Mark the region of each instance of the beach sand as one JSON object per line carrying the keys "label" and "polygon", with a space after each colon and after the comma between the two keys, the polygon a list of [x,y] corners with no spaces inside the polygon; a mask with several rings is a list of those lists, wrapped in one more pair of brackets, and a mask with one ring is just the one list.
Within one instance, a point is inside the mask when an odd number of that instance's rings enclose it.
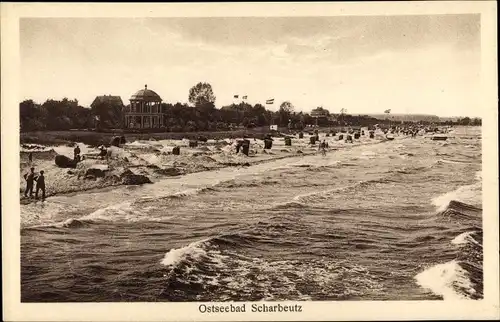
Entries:
{"label": "beach sand", "polygon": [[[292,146],[286,146],[284,137],[274,137],[272,149],[264,149],[264,141],[259,139],[248,139],[250,143],[249,156],[244,155],[241,151],[237,154],[236,149],[237,141],[242,139],[209,140],[205,142],[198,142],[198,147],[189,147],[189,140],[140,140],[126,143],[119,147],[109,147],[111,154],[109,158],[102,159],[97,156],[99,149],[78,142],[78,144],[85,159],[78,164],[76,169],[60,168],[55,164],[54,159],[57,154],[73,158],[73,147],[63,145],[55,146],[29,145],[25,144],[21,146],[20,165],[20,197],[23,204],[31,202],[35,198],[23,197],[26,184],[23,175],[29,172],[29,168],[33,165],[36,173],[44,169],[46,180],[46,197],[57,195],[104,188],[123,184],[122,175],[125,171],[130,171],[135,174],[146,176],[153,182],[163,178],[203,171],[208,171],[230,166],[241,167],[283,158],[313,154],[318,153],[318,143],[310,145],[310,135],[305,134],[303,139],[292,136]],[[336,136],[327,137],[325,133],[319,133],[320,140],[327,140],[329,147],[329,151],[364,144],[371,144],[381,142],[385,138],[380,134],[370,140],[366,134],[352,143],[347,143]],[[176,146],[180,147],[180,155],[172,155],[172,149]],[[28,162],[28,155],[31,151],[33,156],[33,162]]]}

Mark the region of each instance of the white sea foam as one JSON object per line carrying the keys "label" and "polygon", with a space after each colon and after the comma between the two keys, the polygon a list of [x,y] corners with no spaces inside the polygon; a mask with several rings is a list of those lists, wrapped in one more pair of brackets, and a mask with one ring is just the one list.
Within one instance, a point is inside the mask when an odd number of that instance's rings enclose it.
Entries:
{"label": "white sea foam", "polygon": [[477,171],[475,176],[476,180],[481,181],[482,179],[482,170],[478,170],[480,171]]}
{"label": "white sea foam", "polygon": [[444,159],[441,159],[437,160],[437,163],[441,163],[454,164],[463,164],[463,162],[459,162],[451,160]]}
{"label": "white sea foam", "polygon": [[202,241],[197,241],[190,244],[184,247],[176,249],[174,248],[167,252],[161,263],[166,266],[176,266],[182,261],[189,257],[194,260],[197,260],[208,253],[206,251],[203,247],[205,240],[200,240]]}
{"label": "white sea foam", "polygon": [[468,243],[472,243],[477,245],[481,245],[471,236],[476,232],[472,231],[468,231],[470,232],[465,232],[455,237],[451,242],[452,244],[457,245],[464,245]]}
{"label": "white sea foam", "polygon": [[121,203],[111,205],[97,210],[87,215],[78,219],[83,220],[106,220],[108,221],[115,217],[116,214],[124,215],[128,212],[136,210],[132,206],[132,201],[126,201]]}
{"label": "white sea foam", "polygon": [[342,187],[338,187],[330,189],[315,191],[308,193],[296,195],[292,200],[299,203],[303,203],[309,201],[314,198],[314,199],[319,198],[323,198],[327,197],[330,193],[336,192],[343,191],[347,189],[352,188],[362,183],[360,182],[355,184],[347,186]]}
{"label": "white sea foam", "polygon": [[468,295],[475,293],[470,280],[468,277],[468,273],[454,260],[446,263],[436,265],[429,268],[418,274],[415,278],[418,284],[422,287],[430,290],[434,293],[443,297],[444,300],[461,300],[469,298],[466,294],[460,294],[455,290],[454,285],[459,287],[464,290]]}
{"label": "white sea foam", "polygon": [[479,182],[474,184],[462,186],[453,191],[446,193],[436,197],[432,200],[432,204],[436,206],[437,211],[444,211],[448,206],[450,202],[454,200],[457,201],[473,205],[481,204],[481,183]]}

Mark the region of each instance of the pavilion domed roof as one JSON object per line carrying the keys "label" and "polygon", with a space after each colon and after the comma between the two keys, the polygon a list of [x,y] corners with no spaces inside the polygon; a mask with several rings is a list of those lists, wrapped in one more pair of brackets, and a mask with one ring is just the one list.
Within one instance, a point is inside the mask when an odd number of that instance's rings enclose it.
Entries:
{"label": "pavilion domed roof", "polygon": [[155,92],[147,88],[147,85],[145,85],[145,88],[138,91],[134,94],[131,96],[130,100],[150,101],[162,101],[161,97]]}

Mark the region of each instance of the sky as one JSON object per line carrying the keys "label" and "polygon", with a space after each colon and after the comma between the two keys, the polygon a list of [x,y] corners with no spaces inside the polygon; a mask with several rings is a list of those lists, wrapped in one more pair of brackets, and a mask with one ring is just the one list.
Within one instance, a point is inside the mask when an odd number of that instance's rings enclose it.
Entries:
{"label": "sky", "polygon": [[283,101],[290,101],[297,111],[309,111],[319,105],[337,114],[343,107],[351,114],[378,114],[389,108],[392,113],[431,114],[442,116],[477,116],[480,102],[480,72],[481,66],[480,15],[461,15],[302,17],[161,18],[22,18],[20,24],[21,90],[22,99],[32,99],[42,104],[46,99],[76,98],[84,106],[89,106],[97,95],[119,95],[126,104],[132,94],[146,85],[160,95],[165,103],[187,102],[189,89],[199,82],[210,82],[215,94],[217,107],[239,102],[233,95],[248,96],[248,103],[265,103],[266,99],[275,98],[275,104],[265,106],[275,111]]}

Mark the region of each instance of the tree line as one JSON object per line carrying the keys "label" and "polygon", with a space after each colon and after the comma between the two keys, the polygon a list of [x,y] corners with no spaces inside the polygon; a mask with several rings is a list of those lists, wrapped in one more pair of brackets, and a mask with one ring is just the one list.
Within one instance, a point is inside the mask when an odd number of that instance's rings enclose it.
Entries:
{"label": "tree line", "polygon": [[[249,128],[276,125],[294,130],[303,130],[307,125],[330,126],[371,126],[377,124],[391,124],[391,120],[383,120],[365,115],[356,115],[342,114],[331,117],[313,117],[310,113],[296,112],[292,103],[288,101],[281,103],[277,111],[267,110],[265,106],[259,103],[252,105],[245,102],[235,103],[217,108],[215,104],[216,98],[209,83],[198,83],[189,90],[189,104],[181,103],[162,103],[163,126],[158,130],[172,132],[217,131],[225,131],[240,127]],[[90,108],[79,105],[78,100],[65,98],[61,100],[50,99],[41,104],[37,103],[30,99],[20,103],[20,124],[22,132],[33,131],[81,129],[114,129],[123,127],[123,106],[121,102],[111,101],[104,101],[93,104]],[[445,125],[481,125],[481,120],[477,118],[473,119],[467,117],[452,121],[441,122]],[[321,108],[317,109],[326,111]]]}

